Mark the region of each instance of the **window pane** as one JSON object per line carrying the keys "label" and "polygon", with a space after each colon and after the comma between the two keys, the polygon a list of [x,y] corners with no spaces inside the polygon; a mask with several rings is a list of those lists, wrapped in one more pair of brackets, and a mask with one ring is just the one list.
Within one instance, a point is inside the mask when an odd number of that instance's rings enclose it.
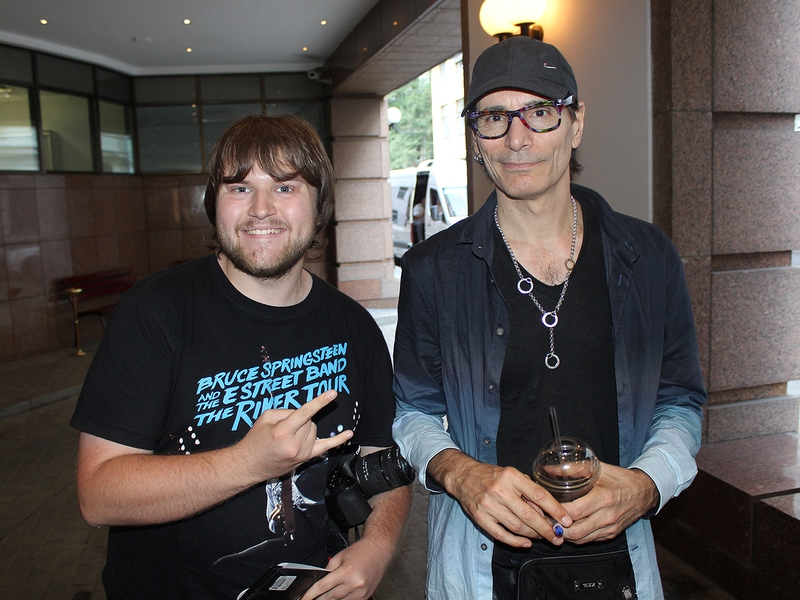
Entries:
{"label": "window pane", "polygon": [[201,172],[199,125],[196,108],[192,106],[162,106],[160,107],[137,107],[137,116],[139,152],[141,173],[165,172]]}
{"label": "window pane", "polygon": [[28,51],[7,46],[0,45],[0,79],[32,84],[33,80],[32,57],[31,53]]}
{"label": "window pane", "polygon": [[122,74],[97,67],[95,69],[98,95],[104,97],[126,103],[131,102],[131,78]]}
{"label": "window pane", "polygon": [[259,75],[234,75],[230,76],[201,76],[201,96],[203,102],[226,101],[261,101],[260,79]]}
{"label": "window pane", "polygon": [[102,171],[108,173],[134,173],[133,152],[133,146],[130,122],[130,110],[127,106],[100,101],[99,105],[100,127],[100,136],[102,160]]}
{"label": "window pane", "polygon": [[43,158],[45,171],[93,171],[89,109],[89,102],[87,98],[44,91],[40,91],[40,100],[42,120]]}
{"label": "window pane", "polygon": [[0,170],[29,171],[39,170],[38,147],[36,130],[32,123],[29,99],[29,93],[27,88],[0,84]]}
{"label": "window pane", "polygon": [[196,101],[196,86],[195,77],[139,77],[134,79],[134,84],[137,103],[166,103],[175,102],[192,103]]}
{"label": "window pane", "polygon": [[203,105],[203,131],[205,150],[205,156],[207,160],[214,143],[225,130],[236,120],[250,114],[261,114],[261,104],[251,104]]}
{"label": "window pane", "polygon": [[281,74],[268,74],[264,76],[265,96],[266,100],[295,99],[302,99],[307,98],[322,99],[326,94],[327,86],[316,80],[312,80],[304,73],[285,73]]}
{"label": "window pane", "polygon": [[36,53],[37,65],[37,76],[39,85],[58,88],[75,92],[90,94],[94,94],[94,89],[92,69],[90,65],[54,56]]}
{"label": "window pane", "polygon": [[283,114],[295,114],[301,116],[312,125],[313,125],[320,137],[324,137],[327,133],[327,127],[325,126],[324,107],[322,102],[293,102],[291,103],[268,103],[266,106],[266,114],[271,116]]}

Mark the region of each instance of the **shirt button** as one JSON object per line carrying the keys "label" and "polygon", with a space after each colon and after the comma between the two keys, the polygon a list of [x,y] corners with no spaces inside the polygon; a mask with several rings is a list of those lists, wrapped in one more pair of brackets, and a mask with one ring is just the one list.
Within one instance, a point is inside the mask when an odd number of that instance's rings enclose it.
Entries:
{"label": "shirt button", "polygon": [[487,438],[483,440],[483,442],[485,446],[489,446],[491,444],[491,440]]}
{"label": "shirt button", "polygon": [[496,332],[498,336],[503,336],[505,332],[503,328],[497,328]]}
{"label": "shirt button", "polygon": [[495,389],[495,388],[494,384],[490,384],[489,383],[488,388],[490,391]]}
{"label": "shirt button", "polygon": [[483,551],[486,551],[488,547],[487,544],[483,543],[480,545],[480,549]]}

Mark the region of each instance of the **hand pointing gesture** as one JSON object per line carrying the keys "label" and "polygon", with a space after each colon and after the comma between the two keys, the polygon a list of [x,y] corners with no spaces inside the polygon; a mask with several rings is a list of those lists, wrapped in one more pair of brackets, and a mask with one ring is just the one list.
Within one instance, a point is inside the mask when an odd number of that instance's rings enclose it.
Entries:
{"label": "hand pointing gesture", "polygon": [[247,473],[258,481],[263,481],[286,474],[305,462],[320,455],[348,441],[354,435],[350,429],[331,437],[317,440],[317,428],[312,419],[317,413],[336,398],[338,392],[331,390],[320,395],[296,410],[267,410],[257,420],[249,432],[235,447],[243,462]]}

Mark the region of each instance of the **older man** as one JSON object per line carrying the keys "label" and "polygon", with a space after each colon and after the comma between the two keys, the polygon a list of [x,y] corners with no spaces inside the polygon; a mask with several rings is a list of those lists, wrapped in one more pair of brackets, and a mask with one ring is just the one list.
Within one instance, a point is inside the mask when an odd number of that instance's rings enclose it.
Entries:
{"label": "older man", "polygon": [[314,128],[299,118],[250,116],[236,123],[218,140],[211,157],[205,207],[215,231],[216,254],[144,278],[118,303],[84,385],[71,425],[81,430],[77,474],[81,512],[91,525],[110,525],[108,559],[103,576],[108,598],[233,599],[270,567],[282,562],[306,563],[332,570],[303,597],[366,599],[374,591],[392,556],[410,504],[409,488],[393,489],[372,497],[372,509],[360,541],[329,559],[326,544],[329,529],[324,494],[337,447],[352,439],[367,453],[392,444],[391,424],[394,414],[389,353],[379,329],[365,309],[304,269],[304,257],[332,214],[334,173]]}
{"label": "older man", "polygon": [[[571,66],[555,47],[536,40],[517,36],[487,49],[476,62],[464,112],[473,135],[473,155],[496,187],[478,213],[409,251],[404,259],[395,350],[396,439],[431,494],[429,513],[428,599],[469,598],[480,600],[520,598],[659,598],[663,597],[648,517],[690,484],[695,474],[705,392],[701,375],[694,324],[680,257],[664,234],[650,224],[614,212],[598,193],[570,182],[579,167],[574,155],[584,132],[585,110]],[[593,449],[602,462],[601,473],[591,492],[575,500],[560,502],[531,478],[533,458],[554,436],[549,409],[556,408],[561,434],[577,437]]]}

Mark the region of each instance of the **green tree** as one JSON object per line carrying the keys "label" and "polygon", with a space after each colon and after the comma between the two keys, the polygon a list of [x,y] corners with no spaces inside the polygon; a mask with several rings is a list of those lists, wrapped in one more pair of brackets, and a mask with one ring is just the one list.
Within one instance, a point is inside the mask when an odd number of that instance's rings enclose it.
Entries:
{"label": "green tree", "polygon": [[389,134],[389,144],[391,169],[396,169],[414,166],[425,160],[433,158],[433,148],[430,79],[430,74],[426,72],[405,85],[390,93],[387,97],[389,107],[396,107],[401,110],[402,116],[400,122],[391,126]]}

